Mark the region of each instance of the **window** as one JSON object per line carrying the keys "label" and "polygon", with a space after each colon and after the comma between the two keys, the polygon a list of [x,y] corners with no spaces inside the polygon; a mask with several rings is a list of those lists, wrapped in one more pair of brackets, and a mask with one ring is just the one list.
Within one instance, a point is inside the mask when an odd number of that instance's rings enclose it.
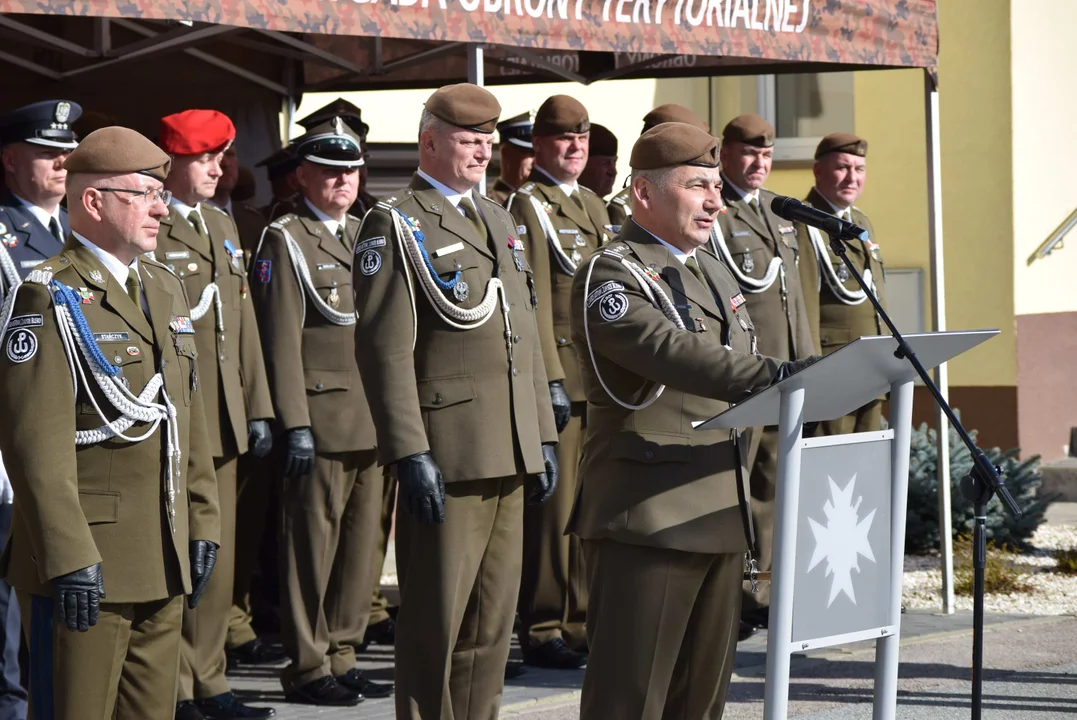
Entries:
{"label": "window", "polygon": [[775,161],[805,161],[813,158],[815,148],[822,137],[833,132],[854,132],[854,110],[853,73],[849,72],[821,73],[756,76],[757,113],[768,120],[776,128]]}

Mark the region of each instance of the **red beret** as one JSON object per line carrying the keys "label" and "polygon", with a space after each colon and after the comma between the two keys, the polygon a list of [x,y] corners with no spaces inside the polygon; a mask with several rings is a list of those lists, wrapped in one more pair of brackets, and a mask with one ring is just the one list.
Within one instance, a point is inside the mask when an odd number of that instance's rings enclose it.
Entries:
{"label": "red beret", "polygon": [[227,115],[215,110],[192,109],[166,116],[161,119],[158,143],[163,150],[173,156],[184,156],[199,155],[209,152],[222,152],[232,143],[236,135],[235,127]]}

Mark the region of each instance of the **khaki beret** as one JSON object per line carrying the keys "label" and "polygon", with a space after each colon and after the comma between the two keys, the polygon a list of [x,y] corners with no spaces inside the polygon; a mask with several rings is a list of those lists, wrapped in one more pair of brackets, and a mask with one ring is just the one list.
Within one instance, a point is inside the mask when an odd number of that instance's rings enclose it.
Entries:
{"label": "khaki beret", "polygon": [[862,157],[866,157],[868,142],[854,134],[839,132],[825,136],[818,145],[814,157],[817,159],[826,154],[838,152],[851,154]]}
{"label": "khaki beret", "polygon": [[664,104],[653,109],[644,116],[644,132],[657,125],[668,122],[677,122],[690,124],[709,132],[709,126],[705,123],[691,110],[684,106],[676,104]]}
{"label": "khaki beret", "polygon": [[134,130],[119,126],[109,126],[90,133],[68,157],[62,166],[70,173],[89,173],[115,175],[135,173],[144,174],[162,181],[167,177],[171,164],[171,157],[144,136]]}
{"label": "khaki beret", "polygon": [[609,129],[602,125],[596,123],[590,126],[589,152],[589,156],[601,156],[616,157],[618,149],[618,142],[617,138]]}
{"label": "khaki beret", "polygon": [[739,142],[749,145],[766,148],[773,146],[776,134],[774,128],[763,118],[753,114],[745,114],[736,117],[727,124],[723,130],[722,137],[725,142]]}
{"label": "khaki beret", "polygon": [[555,95],[546,99],[537,111],[532,132],[532,136],[543,136],[558,135],[564,133],[585,133],[589,131],[590,125],[587,109],[575,98],[565,95]]}
{"label": "khaki beret", "polygon": [[679,123],[674,122],[660,124],[646,131],[636,140],[631,153],[630,165],[633,170],[648,170],[685,165],[713,168],[719,167],[719,141],[704,130],[688,123]]}
{"label": "khaki beret", "polygon": [[441,87],[430,96],[425,104],[425,109],[436,117],[454,126],[464,129],[492,135],[501,112],[501,106],[493,95],[488,90],[470,83],[460,83]]}

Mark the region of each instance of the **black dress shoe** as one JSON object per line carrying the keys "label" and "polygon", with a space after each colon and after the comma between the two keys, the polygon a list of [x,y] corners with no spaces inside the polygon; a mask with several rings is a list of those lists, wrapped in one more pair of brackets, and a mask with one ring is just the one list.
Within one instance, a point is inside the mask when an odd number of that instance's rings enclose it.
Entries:
{"label": "black dress shoe", "polygon": [[389,646],[395,645],[395,622],[391,617],[378,623],[368,626],[365,632],[363,643],[364,647],[370,644],[386,645]]}
{"label": "black dress shoe", "polygon": [[532,649],[524,650],[524,663],[533,666],[554,669],[578,669],[587,663],[587,656],[570,649],[561,638],[557,638]]}
{"label": "black dress shoe", "polygon": [[205,720],[205,716],[200,711],[193,701],[187,700],[177,703],[175,715],[175,720]]}
{"label": "black dress shoe", "polygon": [[333,676],[326,676],[310,682],[286,694],[285,700],[290,703],[329,706],[348,707],[357,705],[364,700],[362,695],[339,684]]}
{"label": "black dress shoe", "polygon": [[273,708],[248,706],[242,703],[231,691],[211,698],[196,700],[195,703],[205,720],[234,720],[239,719],[262,720],[275,716],[276,712]]}
{"label": "black dress shoe", "polygon": [[740,622],[738,636],[738,642],[746,640],[754,635],[759,630],[756,626],[750,623],[746,622],[742,619]]}
{"label": "black dress shoe", "polygon": [[504,676],[505,680],[510,680],[518,678],[526,673],[526,668],[522,662],[516,661],[509,661],[506,666]]}
{"label": "black dress shoe", "polygon": [[367,698],[382,698],[390,696],[393,692],[395,686],[391,683],[380,683],[367,679],[357,668],[353,668],[343,675],[335,677],[338,684]]}
{"label": "black dress shoe", "polygon": [[262,642],[260,638],[255,639],[234,648],[226,650],[228,665],[255,665],[274,664],[286,660],[286,655],[283,651],[273,648]]}

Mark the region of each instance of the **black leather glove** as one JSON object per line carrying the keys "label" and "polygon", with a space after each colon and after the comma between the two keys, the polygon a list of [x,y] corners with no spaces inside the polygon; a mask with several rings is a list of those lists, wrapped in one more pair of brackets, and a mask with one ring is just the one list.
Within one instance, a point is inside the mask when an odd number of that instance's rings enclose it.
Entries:
{"label": "black leather glove", "polygon": [[396,463],[400,500],[409,513],[422,523],[431,524],[440,524],[445,522],[445,487],[442,473],[429,452],[422,452],[401,459]]}
{"label": "black leather glove", "polygon": [[71,631],[85,632],[98,623],[100,601],[105,595],[101,562],[72,572],[53,579],[54,597],[60,620]]}
{"label": "black leather glove", "polygon": [[251,420],[248,424],[248,451],[250,455],[256,458],[263,458],[268,455],[272,447],[272,437],[270,429],[269,422],[265,420]]}
{"label": "black leather glove", "polygon": [[812,365],[822,359],[822,356],[816,355],[811,355],[809,357],[797,360],[782,362],[771,384],[778,383],[796,373]]}
{"label": "black leather glove", "polygon": [[289,478],[296,478],[310,474],[313,470],[315,453],[314,440],[310,427],[301,427],[289,430],[287,436],[287,447],[284,471]]}
{"label": "black leather glove", "polygon": [[569,422],[571,414],[571,402],[564,388],[563,381],[554,381],[549,383],[549,387],[557,432],[561,433],[565,428]]}
{"label": "black leather glove", "polygon": [[188,598],[188,605],[189,609],[195,609],[208,583],[216,562],[218,546],[213,542],[205,540],[192,540],[189,544],[190,567],[192,591]]}
{"label": "black leather glove", "polygon": [[535,505],[544,503],[552,497],[557,487],[559,476],[559,468],[554,444],[543,444],[542,450],[545,472],[532,476],[527,479],[528,486],[526,496],[527,503]]}

